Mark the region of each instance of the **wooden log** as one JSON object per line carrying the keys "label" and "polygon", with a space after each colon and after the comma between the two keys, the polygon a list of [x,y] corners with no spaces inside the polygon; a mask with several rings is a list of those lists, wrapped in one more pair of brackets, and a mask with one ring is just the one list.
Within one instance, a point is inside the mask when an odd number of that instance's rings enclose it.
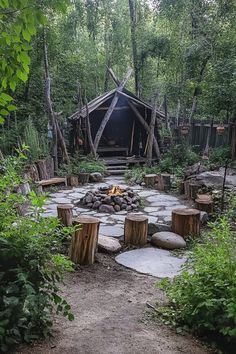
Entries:
{"label": "wooden log", "polygon": [[50,156],[46,158],[46,167],[47,173],[49,177],[49,178],[53,178],[54,176],[54,162],[52,157]]}
{"label": "wooden log", "polygon": [[190,194],[189,185],[191,181],[189,180],[185,180],[184,183],[184,194],[189,198],[190,198]]}
{"label": "wooden log", "polygon": [[67,176],[67,185],[73,187],[77,187],[79,185],[79,181],[78,176]]}
{"label": "wooden log", "polygon": [[36,163],[36,164],[38,171],[40,179],[41,180],[47,180],[49,179],[49,175],[47,171],[47,164],[45,159],[41,160],[38,160]]}
{"label": "wooden log", "polygon": [[156,182],[157,176],[156,174],[147,174],[149,175],[145,175],[144,178],[145,185],[148,187],[154,187]]}
{"label": "wooden log", "polygon": [[116,90],[115,94],[107,111],[101,123],[94,140],[94,146],[95,152],[97,151],[100,140],[103,132],[106,126],[115,107],[119,99],[119,95],[118,92],[123,90],[123,89],[127,82],[129,78],[132,73],[132,69],[129,69],[124,79],[119,85]]}
{"label": "wooden log", "polygon": [[199,236],[200,234],[200,211],[196,209],[182,208],[184,209],[176,209],[172,211],[172,231],[184,237],[191,236]]}
{"label": "wooden log", "polygon": [[181,181],[179,187],[179,192],[181,195],[184,194],[184,181]]}
{"label": "wooden log", "polygon": [[65,184],[66,186],[66,178],[62,177],[55,177],[55,178],[44,180],[42,180],[35,183],[38,185],[43,186],[47,186],[61,184]]}
{"label": "wooden log", "polygon": [[199,210],[207,212],[208,214],[212,214],[213,212],[213,208],[214,204],[212,200],[206,200],[198,199],[198,197],[195,201],[196,205],[196,208]]}
{"label": "wooden log", "polygon": [[71,204],[59,204],[57,207],[57,211],[58,217],[60,220],[62,224],[62,225],[67,226],[71,226],[73,221],[73,213],[72,208],[73,210],[73,205]]}
{"label": "wooden log", "polygon": [[82,265],[90,265],[94,263],[97,245],[100,220],[96,218],[88,216],[78,216],[73,222],[74,225],[81,225],[81,227],[76,231],[72,237],[69,253],[70,258],[74,263]]}
{"label": "wooden log", "polygon": [[26,173],[28,173],[30,177],[33,182],[38,181],[39,181],[40,177],[39,179],[39,174],[36,164],[33,164],[26,167]]}
{"label": "wooden log", "polygon": [[192,200],[195,200],[197,198],[197,194],[199,190],[200,186],[198,184],[194,183],[189,183],[189,195]]}
{"label": "wooden log", "polygon": [[146,244],[147,243],[148,225],[148,217],[144,215],[134,214],[128,214],[126,218],[125,218],[124,239],[125,244],[129,244],[138,246],[142,246]]}
{"label": "wooden log", "polygon": [[162,187],[163,185],[163,190],[165,191],[169,191],[171,188],[171,175],[169,174],[161,174],[160,176]]}
{"label": "wooden log", "polygon": [[198,199],[204,201],[210,201],[208,202],[212,201],[212,196],[208,194],[197,194],[196,199]]}
{"label": "wooden log", "polygon": [[78,179],[79,183],[83,184],[87,184],[89,181],[89,173],[79,173],[78,175]]}
{"label": "wooden log", "polygon": [[147,149],[147,165],[150,167],[152,163],[152,157],[154,136],[156,117],[157,103],[157,99],[158,95],[156,95],[154,103],[154,105],[151,116],[150,126],[150,130],[147,141],[148,142]]}

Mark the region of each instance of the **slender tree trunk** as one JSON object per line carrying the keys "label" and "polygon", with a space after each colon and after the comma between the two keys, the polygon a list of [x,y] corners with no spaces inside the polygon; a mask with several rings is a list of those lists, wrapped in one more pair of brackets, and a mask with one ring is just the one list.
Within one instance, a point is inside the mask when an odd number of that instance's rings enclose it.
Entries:
{"label": "slender tree trunk", "polygon": [[137,45],[137,40],[136,36],[137,28],[137,4],[136,0],[129,0],[130,19],[131,25],[131,38],[132,46],[133,62],[135,81],[135,91],[137,96],[139,97],[139,69],[138,64]]}
{"label": "slender tree trunk", "polygon": [[147,150],[147,166],[149,166],[150,167],[152,163],[152,157],[153,147],[154,137],[155,125],[156,119],[157,101],[157,97],[156,95],[153,108],[152,113],[150,125],[150,132],[148,138],[149,142]]}

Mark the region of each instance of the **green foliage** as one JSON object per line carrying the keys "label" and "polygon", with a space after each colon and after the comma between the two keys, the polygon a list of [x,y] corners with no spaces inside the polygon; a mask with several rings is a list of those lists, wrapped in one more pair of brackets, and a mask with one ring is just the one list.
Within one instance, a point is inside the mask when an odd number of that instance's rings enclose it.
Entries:
{"label": "green foliage", "polygon": [[48,155],[48,144],[46,139],[42,134],[40,135],[36,129],[31,119],[28,119],[26,127],[24,133],[24,140],[25,144],[29,147],[29,150],[27,155],[31,161],[35,161]]}
{"label": "green foliage", "polygon": [[226,161],[230,158],[230,148],[228,147],[216,147],[218,148],[211,149],[209,156],[209,164],[224,165],[225,165]]}
{"label": "green foliage", "polygon": [[89,173],[98,172],[103,174],[106,170],[106,166],[105,165],[102,161],[86,158],[79,157],[75,156],[77,157],[72,158],[70,164],[64,164],[61,168],[59,172],[59,175],[64,176],[74,175],[78,175],[80,173]]}
{"label": "green foliage", "polygon": [[52,323],[52,312],[61,313],[70,320],[74,319],[69,304],[61,297],[58,284],[63,278],[63,272],[73,270],[72,264],[66,257],[60,254],[63,241],[72,233],[72,228],[62,228],[57,218],[43,218],[41,215],[46,196],[38,197],[33,191],[30,195],[31,209],[31,215],[22,217],[17,214],[17,206],[25,201],[25,197],[14,193],[14,187],[21,182],[20,173],[22,166],[22,160],[11,157],[4,160],[1,168],[0,191],[0,307],[0,351],[5,352],[12,346],[24,341],[29,342],[35,339],[48,334]]}
{"label": "green foliage", "polygon": [[[214,223],[210,225],[211,229],[209,233],[205,236],[201,244],[197,244],[193,249],[188,268],[175,278],[173,283],[163,280],[160,286],[166,290],[170,302],[169,307],[160,309],[166,322],[172,324],[180,328],[188,329],[204,335],[208,333],[212,332],[232,340],[236,338],[236,240],[235,229],[232,228],[229,216],[224,216]],[[236,202],[234,196],[234,207]]]}

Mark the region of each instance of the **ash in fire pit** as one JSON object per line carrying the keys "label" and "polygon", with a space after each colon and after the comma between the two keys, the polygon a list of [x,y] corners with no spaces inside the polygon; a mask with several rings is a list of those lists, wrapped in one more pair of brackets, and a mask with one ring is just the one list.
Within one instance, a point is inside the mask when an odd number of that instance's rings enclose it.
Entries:
{"label": "ash in fire pit", "polygon": [[129,188],[123,189],[118,186],[111,186],[109,187],[102,187],[95,191],[88,191],[84,197],[80,201],[80,205],[97,210],[103,213],[112,213],[117,212],[123,210],[130,211],[137,210],[140,206],[140,200],[142,199]]}

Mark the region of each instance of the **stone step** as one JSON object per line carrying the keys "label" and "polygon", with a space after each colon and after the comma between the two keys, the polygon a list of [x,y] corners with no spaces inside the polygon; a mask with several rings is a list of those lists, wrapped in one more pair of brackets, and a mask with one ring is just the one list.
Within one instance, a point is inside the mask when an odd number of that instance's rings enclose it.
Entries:
{"label": "stone step", "polygon": [[124,175],[125,173],[126,171],[127,173],[127,169],[117,169],[119,170],[114,169],[112,170],[108,170],[107,172],[111,175]]}
{"label": "stone step", "polygon": [[127,169],[127,166],[120,165],[116,166],[112,166],[108,165],[106,168],[108,169],[106,170],[115,170],[113,169],[117,170],[120,169],[118,170],[122,169],[120,170],[124,169]]}

